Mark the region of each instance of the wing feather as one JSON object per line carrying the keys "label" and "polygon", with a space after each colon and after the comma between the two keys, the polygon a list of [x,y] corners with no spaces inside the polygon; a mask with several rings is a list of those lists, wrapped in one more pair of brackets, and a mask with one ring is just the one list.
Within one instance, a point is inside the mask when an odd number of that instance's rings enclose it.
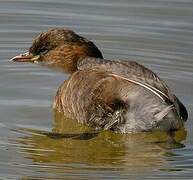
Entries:
{"label": "wing feather", "polygon": [[167,86],[157,75],[147,68],[142,65],[138,63],[133,61],[117,60],[116,61],[103,59],[97,58],[93,58],[87,57],[89,58],[85,58],[78,62],[78,69],[82,70],[87,68],[92,69],[103,69],[112,73],[113,74],[129,80],[154,92],[154,94],[159,94],[159,96],[161,96],[166,100],[172,103],[173,103],[175,99],[169,88]]}

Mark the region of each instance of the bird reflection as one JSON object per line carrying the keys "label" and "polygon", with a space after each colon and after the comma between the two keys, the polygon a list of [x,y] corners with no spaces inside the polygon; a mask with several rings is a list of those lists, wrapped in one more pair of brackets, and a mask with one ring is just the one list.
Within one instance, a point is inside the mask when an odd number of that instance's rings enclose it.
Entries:
{"label": "bird reflection", "polygon": [[175,133],[175,144],[168,144],[168,135],[161,132],[152,133],[126,134],[120,134],[109,131],[105,131],[97,132],[74,121],[67,119],[65,119],[63,115],[57,112],[54,112],[54,126],[52,132],[43,131],[34,129],[28,129],[24,128],[19,130],[23,135],[16,140],[20,146],[20,150],[28,158],[33,160],[33,163],[41,163],[42,165],[46,163],[58,165],[72,163],[80,163],[94,165],[116,167],[132,168],[137,169],[138,167],[145,168],[151,168],[154,166],[162,166],[167,162],[164,157],[168,154],[168,148],[179,148],[184,146],[180,142],[186,138],[186,132],[183,128]]}

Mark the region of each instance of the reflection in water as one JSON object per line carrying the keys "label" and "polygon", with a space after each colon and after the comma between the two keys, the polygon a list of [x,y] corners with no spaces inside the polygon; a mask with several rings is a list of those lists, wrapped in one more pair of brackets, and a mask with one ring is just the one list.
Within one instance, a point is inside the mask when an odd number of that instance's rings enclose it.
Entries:
{"label": "reflection in water", "polygon": [[22,129],[18,130],[22,133],[28,134],[17,139],[17,141],[20,147],[20,151],[25,155],[25,157],[32,160],[34,165],[39,167],[37,171],[43,171],[48,173],[51,171],[55,173],[56,177],[58,172],[63,173],[70,173],[76,169],[90,171],[94,168],[98,169],[111,170],[116,169],[118,172],[121,167],[121,173],[124,173],[124,168],[127,173],[137,174],[140,171],[144,173],[156,167],[159,168],[166,167],[168,162],[165,157],[170,156],[175,156],[167,149],[169,148],[184,147],[175,145],[181,145],[179,142],[185,139],[186,135],[185,130],[178,131],[175,136],[176,144],[168,144],[167,141],[168,138],[166,134],[159,132],[153,134],[151,133],[142,133],[133,135],[125,134],[118,134],[106,131],[98,133],[74,121],[65,118],[59,113],[55,112],[55,118],[53,131],[52,133],[31,129]]}
{"label": "reflection in water", "polygon": [[[193,79],[193,30],[192,12],[193,6],[192,0],[123,0],[119,1],[111,0],[73,0],[34,0],[0,0],[0,7],[0,112],[1,116],[0,125],[0,179],[18,179],[22,176],[26,179],[128,179],[152,179],[192,179],[193,175]],[[31,64],[11,64],[7,60],[30,46],[31,40],[40,32],[53,27],[67,27],[72,29],[91,40],[102,50],[105,57],[113,59],[117,58],[134,60],[148,67],[157,73],[174,91],[186,105],[190,115],[186,125],[188,133],[185,143],[186,148],[171,149],[181,145],[175,144],[161,143],[160,135],[141,134],[137,135],[123,135],[104,132],[88,137],[86,134],[87,140],[81,140],[80,132],[93,132],[71,121],[63,120],[60,116],[56,117],[53,132],[63,134],[67,136],[73,135],[73,137],[61,137],[48,132],[42,132],[33,129],[50,129],[51,109],[50,105],[57,89],[66,76],[42,67]],[[27,127],[34,130],[25,129],[19,132],[11,131],[9,129],[18,129],[18,127]],[[178,139],[184,139],[186,133],[182,131]]]}

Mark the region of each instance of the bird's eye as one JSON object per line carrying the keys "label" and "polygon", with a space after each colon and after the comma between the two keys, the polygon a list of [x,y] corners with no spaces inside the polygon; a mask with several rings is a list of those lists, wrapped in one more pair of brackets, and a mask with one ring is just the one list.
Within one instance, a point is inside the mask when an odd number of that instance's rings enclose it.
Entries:
{"label": "bird's eye", "polygon": [[48,52],[48,48],[44,46],[45,47],[43,47],[39,49],[39,53],[40,55],[44,55]]}

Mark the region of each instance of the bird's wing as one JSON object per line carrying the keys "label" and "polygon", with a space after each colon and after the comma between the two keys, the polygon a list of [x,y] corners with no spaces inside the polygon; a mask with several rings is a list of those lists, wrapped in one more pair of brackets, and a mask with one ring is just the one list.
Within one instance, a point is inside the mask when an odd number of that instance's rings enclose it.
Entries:
{"label": "bird's wing", "polygon": [[167,86],[157,75],[147,68],[142,65],[138,63],[133,61],[117,60],[116,61],[97,58],[87,58],[80,60],[78,63],[78,68],[79,70],[88,68],[91,69],[103,69],[103,70],[111,72],[113,74],[129,80],[129,81],[133,81],[133,83],[137,84],[158,93],[161,96],[168,101],[173,103],[174,101],[174,97],[170,90]]}

